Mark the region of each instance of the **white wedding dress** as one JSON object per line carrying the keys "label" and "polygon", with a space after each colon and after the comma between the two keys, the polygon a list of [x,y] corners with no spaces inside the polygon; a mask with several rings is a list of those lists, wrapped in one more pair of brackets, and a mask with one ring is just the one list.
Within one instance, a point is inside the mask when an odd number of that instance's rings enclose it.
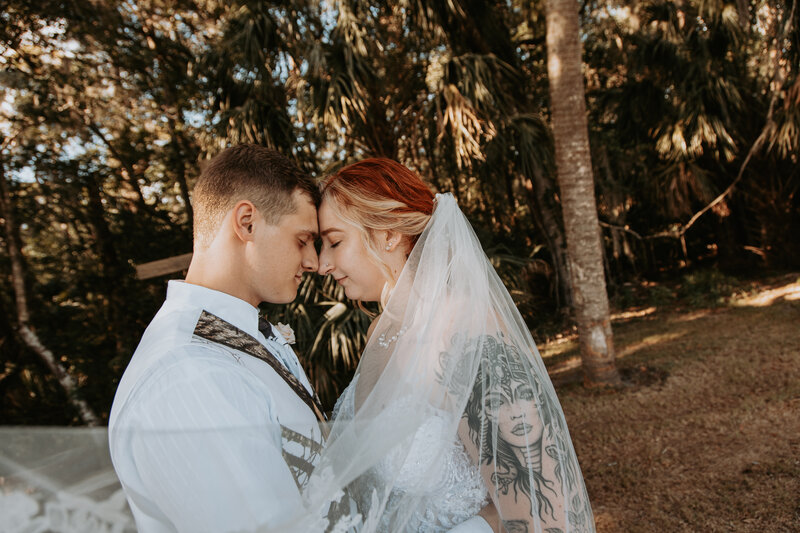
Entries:
{"label": "white wedding dress", "polygon": [[[393,453],[405,455],[401,468],[394,481],[379,531],[398,531],[386,518],[394,514],[392,508],[393,502],[415,500],[420,502],[403,529],[399,531],[427,533],[443,533],[476,515],[488,502],[488,493],[478,468],[470,460],[462,443],[445,436],[453,434],[446,431],[445,418],[434,413],[420,427],[414,435],[410,446],[399,445]],[[338,400],[333,415],[337,421],[351,420],[354,415],[354,391],[357,380],[357,376],[348,386]],[[379,485],[390,484],[391,469],[381,466],[395,458],[391,457],[375,466],[372,479]],[[403,416],[408,406],[396,404],[390,408],[396,416]],[[367,497],[355,494],[356,499]],[[441,442],[444,437],[448,442]]]}

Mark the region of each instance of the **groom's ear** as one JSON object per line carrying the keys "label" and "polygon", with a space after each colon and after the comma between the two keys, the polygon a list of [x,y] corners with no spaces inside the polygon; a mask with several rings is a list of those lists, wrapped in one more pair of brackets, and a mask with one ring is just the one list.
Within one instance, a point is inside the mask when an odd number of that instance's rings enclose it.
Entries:
{"label": "groom's ear", "polygon": [[254,227],[257,211],[254,205],[249,200],[242,200],[236,203],[232,211],[232,219],[233,231],[240,240],[244,242],[248,242],[253,240],[254,232]]}

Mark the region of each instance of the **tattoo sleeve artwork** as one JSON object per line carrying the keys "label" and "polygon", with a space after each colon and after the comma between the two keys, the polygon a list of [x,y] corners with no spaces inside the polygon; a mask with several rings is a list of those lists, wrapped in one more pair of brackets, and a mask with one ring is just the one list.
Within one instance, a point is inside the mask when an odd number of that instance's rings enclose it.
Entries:
{"label": "tattoo sleeve artwork", "polygon": [[506,521],[503,521],[503,525],[507,533],[528,533],[529,530],[527,522],[520,520],[510,520]]}
{"label": "tattoo sleeve artwork", "polygon": [[[547,533],[562,533],[562,526],[568,526],[569,531],[593,531],[591,512],[577,461],[570,443],[564,419],[556,399],[544,386],[526,351],[521,351],[500,334],[496,336],[484,335],[469,339],[453,337],[452,347],[462,353],[442,352],[440,359],[443,367],[478,360],[477,373],[462,368],[449,374],[459,376],[450,384],[461,389],[471,380],[471,389],[463,417],[468,426],[471,443],[475,445],[483,471],[492,471],[491,479],[501,516],[503,516],[503,500],[513,502],[513,507],[518,511],[520,501],[529,501],[528,518],[515,514],[502,522],[509,533],[528,533],[533,519],[539,519]],[[569,506],[566,518],[557,511]]]}

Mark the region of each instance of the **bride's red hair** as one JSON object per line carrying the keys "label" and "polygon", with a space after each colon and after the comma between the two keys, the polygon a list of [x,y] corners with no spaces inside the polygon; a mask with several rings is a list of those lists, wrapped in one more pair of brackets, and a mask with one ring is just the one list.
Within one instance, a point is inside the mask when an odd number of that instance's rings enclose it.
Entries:
{"label": "bride's red hair", "polygon": [[420,213],[430,216],[433,211],[433,194],[421,178],[402,164],[387,158],[369,158],[346,166],[322,182],[322,194],[331,196],[344,205],[353,206],[357,198],[371,198],[378,201],[393,200],[400,204],[394,210],[396,214],[409,213]]}
{"label": "bride's red hair", "polygon": [[420,177],[398,162],[384,158],[370,158],[345,166],[334,174],[324,179],[321,186],[322,202],[327,203],[338,216],[362,230],[362,242],[376,264],[384,270],[389,279],[394,279],[391,271],[381,258],[374,236],[376,231],[396,231],[402,235],[409,253],[428,222],[434,210],[434,195]]}

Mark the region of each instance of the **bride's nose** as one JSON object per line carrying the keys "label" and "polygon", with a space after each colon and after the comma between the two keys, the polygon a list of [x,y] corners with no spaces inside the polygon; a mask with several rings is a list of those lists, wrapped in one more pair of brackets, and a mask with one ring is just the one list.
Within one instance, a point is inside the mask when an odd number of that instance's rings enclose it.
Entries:
{"label": "bride's nose", "polygon": [[319,255],[319,260],[317,272],[321,275],[326,275],[331,273],[333,269],[333,265],[331,263],[327,253],[323,250]]}

